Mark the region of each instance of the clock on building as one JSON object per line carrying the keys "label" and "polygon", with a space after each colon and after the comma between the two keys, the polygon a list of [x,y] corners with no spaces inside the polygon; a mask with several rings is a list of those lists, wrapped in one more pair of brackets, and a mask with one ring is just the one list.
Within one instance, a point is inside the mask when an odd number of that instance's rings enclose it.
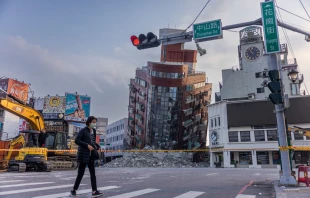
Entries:
{"label": "clock on building", "polygon": [[261,56],[261,52],[260,49],[254,46],[250,47],[245,51],[245,58],[250,61],[255,61]]}

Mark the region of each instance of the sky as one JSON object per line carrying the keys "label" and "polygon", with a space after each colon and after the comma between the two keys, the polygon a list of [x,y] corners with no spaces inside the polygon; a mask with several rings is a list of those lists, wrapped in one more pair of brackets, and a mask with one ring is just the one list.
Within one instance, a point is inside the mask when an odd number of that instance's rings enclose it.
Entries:
{"label": "sky", "polygon": [[[5,76],[30,83],[35,97],[42,97],[46,95],[63,95],[67,92],[91,95],[91,115],[108,117],[110,123],[128,116],[128,86],[130,78],[134,78],[136,68],[147,65],[147,61],[159,61],[160,47],[144,50],[138,50],[131,44],[130,36],[151,32],[158,34],[160,28],[172,28],[185,29],[191,24],[208,0],[132,0],[128,1],[122,0],[52,0],[0,0],[0,77]],[[213,92],[219,91],[218,83],[222,81],[221,70],[230,68],[238,65],[238,58],[237,47],[239,43],[239,32],[224,31],[223,39],[200,43],[201,47],[207,50],[207,54],[202,57],[198,56],[197,70],[207,72],[208,82],[213,84]],[[223,26],[250,21],[260,18],[260,0],[211,0],[195,23],[218,19],[222,20]],[[303,35],[287,30],[288,35],[298,62],[300,71],[305,77],[305,83],[310,91],[310,42],[306,42]],[[277,0],[278,6],[306,18],[306,14],[298,0]],[[292,24],[310,32],[310,22],[298,18],[281,10],[283,21]],[[279,28],[281,43],[287,43],[281,28]],[[187,49],[195,49],[195,42],[185,44]],[[304,5],[310,13],[310,1],[303,0]],[[293,58],[291,53],[288,58]],[[301,90],[305,89],[303,84]]]}

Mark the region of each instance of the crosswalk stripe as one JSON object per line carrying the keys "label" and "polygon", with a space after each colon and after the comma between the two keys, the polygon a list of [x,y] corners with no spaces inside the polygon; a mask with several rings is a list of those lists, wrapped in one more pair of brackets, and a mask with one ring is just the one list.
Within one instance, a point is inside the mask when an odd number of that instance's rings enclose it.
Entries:
{"label": "crosswalk stripe", "polygon": [[[32,198],[57,198],[61,197],[70,196],[70,192],[65,192],[67,193],[62,193],[54,194],[46,195],[34,197]],[[103,190],[101,191],[113,189],[120,188],[119,186],[107,186],[105,187],[101,187],[97,189],[99,190]],[[77,192],[78,196],[79,194],[88,193],[92,192],[92,189],[87,189],[83,190],[78,190]]]}
{"label": "crosswalk stripe", "polygon": [[23,173],[17,173],[11,172],[13,173],[3,173],[2,172],[1,177],[7,177],[18,176],[22,175],[26,176],[29,175],[27,176],[32,175],[40,175],[38,174],[44,175],[41,173],[36,172],[38,173],[31,173],[27,172]]}
{"label": "crosswalk stripe", "polygon": [[[65,178],[61,178],[61,179],[66,180],[76,179],[76,177],[69,177]],[[83,178],[89,178],[91,176],[84,175]]]}
{"label": "crosswalk stripe", "polygon": [[[6,195],[15,194],[29,192],[37,191],[46,190],[54,189],[63,188],[71,187],[73,186],[71,183],[70,185],[66,185],[52,186],[47,187],[35,188],[26,189],[18,190],[14,190],[2,192],[0,192],[0,195]],[[82,185],[87,185],[85,184],[79,184]]]}
{"label": "crosswalk stripe", "polygon": [[176,197],[173,198],[194,198],[199,196],[205,193],[206,192],[191,191],[188,192],[183,194]]}
{"label": "crosswalk stripe", "polygon": [[19,184],[7,185],[3,185],[1,186],[0,184],[0,188],[4,188],[15,187],[22,186],[37,185],[41,185],[55,183],[53,182],[40,182],[38,183],[29,183]]}
{"label": "crosswalk stripe", "polygon": [[0,183],[8,183],[17,182],[26,181],[24,180],[10,180],[8,181],[0,181]]}
{"label": "crosswalk stripe", "polygon": [[249,195],[243,194],[239,194],[235,197],[238,198],[256,198],[256,195]]}
{"label": "crosswalk stripe", "polygon": [[128,193],[118,195],[110,197],[107,198],[130,198],[146,194],[157,191],[161,190],[159,189],[153,189],[147,188],[147,189],[136,191],[135,191]]}

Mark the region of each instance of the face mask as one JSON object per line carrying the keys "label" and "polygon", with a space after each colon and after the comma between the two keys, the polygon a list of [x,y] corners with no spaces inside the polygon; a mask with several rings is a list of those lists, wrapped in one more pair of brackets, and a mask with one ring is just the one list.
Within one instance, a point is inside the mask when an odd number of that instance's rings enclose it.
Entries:
{"label": "face mask", "polygon": [[95,128],[96,127],[96,123],[91,123],[90,126],[91,128]]}

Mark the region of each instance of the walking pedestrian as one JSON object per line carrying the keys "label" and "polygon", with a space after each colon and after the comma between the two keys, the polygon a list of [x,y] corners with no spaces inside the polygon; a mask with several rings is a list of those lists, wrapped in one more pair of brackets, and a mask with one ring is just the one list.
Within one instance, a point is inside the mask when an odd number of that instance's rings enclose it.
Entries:
{"label": "walking pedestrian", "polygon": [[96,139],[96,130],[94,129],[96,125],[97,119],[93,116],[89,116],[86,122],[86,127],[80,130],[76,137],[75,142],[78,146],[78,149],[77,160],[79,164],[78,167],[78,173],[73,189],[71,190],[71,194],[72,196],[76,196],[76,191],[77,191],[84,174],[86,166],[88,166],[91,178],[92,193],[92,197],[99,197],[103,195],[103,193],[99,192],[97,189],[96,177],[95,172],[95,161],[99,159],[99,155],[98,151],[100,147],[95,141]]}

